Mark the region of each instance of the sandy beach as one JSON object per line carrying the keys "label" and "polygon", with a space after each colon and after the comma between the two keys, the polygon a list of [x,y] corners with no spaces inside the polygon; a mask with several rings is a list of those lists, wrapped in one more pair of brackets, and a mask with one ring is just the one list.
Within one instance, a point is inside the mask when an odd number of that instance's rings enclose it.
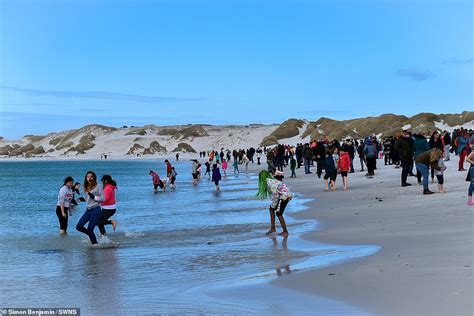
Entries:
{"label": "sandy beach", "polygon": [[[467,206],[467,183],[465,179],[466,172],[457,172],[457,157],[447,162],[448,169],[445,173],[445,194],[422,195],[422,186],[418,185],[415,177],[408,177],[413,186],[401,188],[400,183],[400,169],[383,165],[383,160],[378,160],[378,169],[373,179],[366,179],[363,172],[359,172],[359,164],[355,165],[356,173],[349,175],[349,191],[341,190],[341,180],[339,176],[336,182],[340,189],[335,192],[323,192],[323,181],[314,174],[304,176],[302,167],[296,179],[289,178],[289,170],[285,170],[287,183],[292,190],[314,199],[307,210],[291,215],[301,219],[314,219],[320,221],[320,230],[304,235],[305,239],[332,244],[350,245],[372,244],[379,245],[383,248],[376,254],[329,267],[296,273],[272,281],[276,285],[302,292],[342,301],[377,315],[474,315],[473,284],[473,247],[474,243],[473,208]],[[437,183],[430,183],[430,190],[437,192]]]}

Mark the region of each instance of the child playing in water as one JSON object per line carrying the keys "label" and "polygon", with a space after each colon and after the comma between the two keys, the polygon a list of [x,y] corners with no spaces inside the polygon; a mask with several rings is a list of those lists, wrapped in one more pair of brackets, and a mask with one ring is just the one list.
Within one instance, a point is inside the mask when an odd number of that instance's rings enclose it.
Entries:
{"label": "child playing in water", "polygon": [[257,197],[261,198],[265,198],[271,195],[271,204],[269,209],[271,225],[269,231],[265,234],[269,235],[276,231],[275,224],[275,215],[277,216],[282,227],[282,231],[279,235],[285,237],[289,235],[283,215],[285,209],[287,205],[292,198],[292,195],[286,185],[282,181],[284,177],[283,172],[279,171],[275,171],[274,179],[267,170],[264,170],[259,173],[259,185]]}

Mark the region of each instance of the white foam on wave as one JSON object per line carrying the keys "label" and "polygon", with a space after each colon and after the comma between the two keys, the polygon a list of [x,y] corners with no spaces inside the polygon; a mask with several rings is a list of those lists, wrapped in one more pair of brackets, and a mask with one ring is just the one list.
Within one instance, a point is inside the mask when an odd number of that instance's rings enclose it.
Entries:
{"label": "white foam on wave", "polygon": [[125,234],[126,237],[130,237],[134,238],[141,237],[145,236],[145,233],[141,232],[134,232],[126,231]]}

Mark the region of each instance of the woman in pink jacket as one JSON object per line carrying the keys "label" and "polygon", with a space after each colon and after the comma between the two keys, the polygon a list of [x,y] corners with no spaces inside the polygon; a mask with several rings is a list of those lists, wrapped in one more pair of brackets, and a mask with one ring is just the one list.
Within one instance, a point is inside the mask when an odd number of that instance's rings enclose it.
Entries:
{"label": "woman in pink jacket", "polygon": [[115,231],[117,226],[117,220],[109,220],[109,218],[113,216],[116,212],[116,207],[115,190],[117,189],[117,185],[110,175],[104,175],[101,180],[103,185],[104,199],[103,203],[102,201],[101,206],[102,210],[98,220],[98,224],[99,230],[102,236],[106,236],[105,225],[109,224],[113,226],[113,230]]}

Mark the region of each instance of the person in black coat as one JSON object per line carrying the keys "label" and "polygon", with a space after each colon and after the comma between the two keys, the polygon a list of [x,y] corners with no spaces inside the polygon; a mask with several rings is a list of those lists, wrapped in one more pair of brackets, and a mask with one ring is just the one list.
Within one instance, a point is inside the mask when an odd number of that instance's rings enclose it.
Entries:
{"label": "person in black coat", "polygon": [[406,131],[403,131],[401,136],[395,144],[395,149],[398,151],[401,163],[402,168],[401,179],[401,186],[404,187],[412,185],[406,181],[409,173],[409,169],[413,164],[413,141],[410,136]]}

